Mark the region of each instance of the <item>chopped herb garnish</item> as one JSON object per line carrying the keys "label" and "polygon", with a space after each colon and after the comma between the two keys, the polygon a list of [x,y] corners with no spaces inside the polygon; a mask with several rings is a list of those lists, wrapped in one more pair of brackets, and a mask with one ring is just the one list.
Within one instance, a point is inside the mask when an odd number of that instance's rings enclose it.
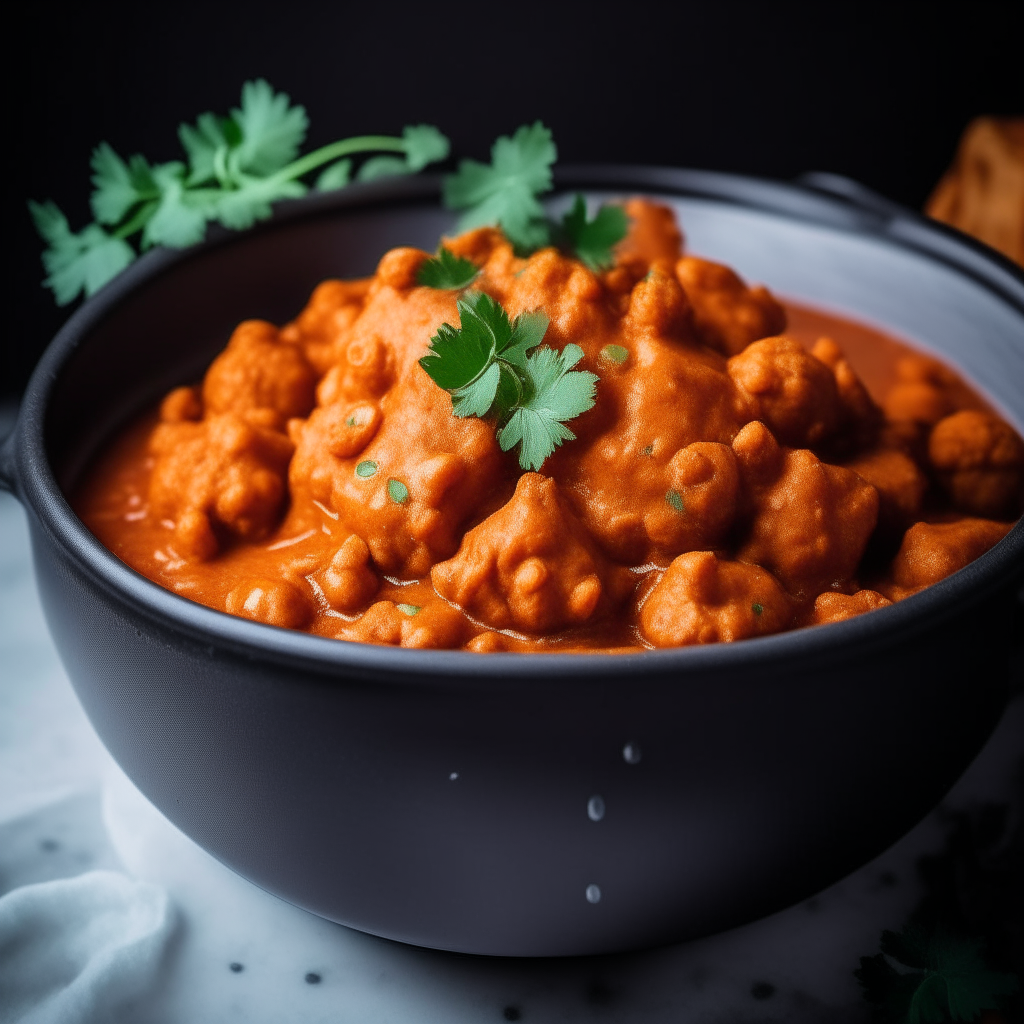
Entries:
{"label": "chopped herb garnish", "polygon": [[600,357],[604,360],[619,365],[625,364],[629,357],[629,351],[623,346],[612,344],[604,346],[600,351]]}
{"label": "chopped herb garnish", "polygon": [[653,454],[654,447],[653,444],[647,444],[642,450],[642,455],[649,456]]}
{"label": "chopped herb garnish", "polygon": [[408,502],[409,498],[409,492],[407,486],[401,481],[392,478],[388,480],[387,485],[388,494],[391,500],[399,504],[404,504]]}
{"label": "chopped herb garnish", "polygon": [[666,502],[676,511],[682,513],[684,510],[684,501],[678,490],[671,489],[666,492],[665,498]]}
{"label": "chopped herb garnish", "polygon": [[470,260],[455,255],[445,247],[441,245],[436,256],[432,257],[423,263],[417,274],[417,284],[443,290],[460,290],[468,287],[480,273],[479,268]]}
{"label": "chopped herb garnish", "polygon": [[495,417],[499,422],[498,438],[501,448],[506,451],[520,444],[519,462],[522,468],[537,470],[562,441],[576,438],[563,424],[593,406],[597,376],[587,371],[571,371],[584,355],[577,345],[567,345],[560,353],[547,348],[528,354],[541,343],[549,322],[542,310],[518,315],[513,322],[498,303],[485,293],[471,292],[458,300],[460,328],[443,323],[430,342],[430,351],[419,362],[433,381],[451,394],[455,416]]}
{"label": "chopped herb garnish", "polygon": [[552,189],[551,166],[557,158],[557,151],[550,131],[539,121],[531,125],[522,125],[512,137],[500,136],[491,148],[492,163],[488,165],[472,160],[461,160],[457,173],[445,177],[443,191],[445,205],[450,209],[465,210],[458,223],[459,231],[486,225],[498,225],[514,245],[527,251],[548,244],[551,230],[536,196]]}
{"label": "chopped herb garnish", "polygon": [[351,155],[377,151],[399,154],[365,162],[357,176],[362,181],[385,174],[412,173],[448,156],[449,142],[434,126],[407,126],[401,136],[361,136],[339,141],[297,157],[309,123],[304,110],[262,80],[244,83],[240,106],[224,117],[203,113],[194,125],[181,124],[178,135],[188,160],[153,165],[137,154],[125,162],[107,143],[101,143],[92,155],[92,210],[96,222],[72,233],[63,214],[52,202],[28,204],[37,228],[49,247],[42,256],[49,286],[59,305],[66,305],[83,292],[90,296],[133,261],[137,254],[128,239],[138,235],[140,250],[156,245],[185,247],[203,240],[208,222],[217,221],[228,228],[243,229],[271,215],[271,203],[305,194],[308,189],[299,179],[328,164],[315,183],[320,190],[344,187],[351,178]]}
{"label": "chopped herb garnish", "polygon": [[347,426],[352,427],[356,426],[357,421],[354,415],[350,415],[350,416],[346,418],[345,422]]}
{"label": "chopped herb garnish", "polygon": [[396,604],[396,608],[401,612],[411,617],[417,615],[421,610],[421,606],[404,603]]}
{"label": "chopped herb garnish", "polygon": [[753,603],[751,607],[754,614],[758,616],[762,615],[764,610],[763,606],[759,603]]}
{"label": "chopped herb garnish", "polygon": [[368,478],[374,476],[377,472],[379,467],[377,462],[370,460],[365,460],[358,463],[355,469],[355,474],[361,478]]}
{"label": "chopped herb garnish", "polygon": [[585,265],[595,272],[609,268],[614,262],[613,247],[626,236],[628,229],[628,218],[624,209],[616,205],[601,205],[592,221],[587,219],[586,201],[582,195],[576,194],[572,208],[562,219],[561,231],[567,246]]}

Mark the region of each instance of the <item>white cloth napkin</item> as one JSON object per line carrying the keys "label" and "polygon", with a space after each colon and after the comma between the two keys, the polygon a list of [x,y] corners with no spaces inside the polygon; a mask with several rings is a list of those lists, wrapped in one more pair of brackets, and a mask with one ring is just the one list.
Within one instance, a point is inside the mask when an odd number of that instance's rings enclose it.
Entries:
{"label": "white cloth napkin", "polygon": [[23,886],[0,898],[0,1021],[9,1024],[91,1024],[113,1020],[118,1008],[149,989],[156,975],[175,920],[165,889],[152,883],[131,880],[123,874],[104,870],[88,872],[76,877]]}

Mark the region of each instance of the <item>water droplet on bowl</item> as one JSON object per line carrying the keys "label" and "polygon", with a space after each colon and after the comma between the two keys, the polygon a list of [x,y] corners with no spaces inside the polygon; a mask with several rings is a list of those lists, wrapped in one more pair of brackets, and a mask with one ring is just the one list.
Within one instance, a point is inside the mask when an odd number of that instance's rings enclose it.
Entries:
{"label": "water droplet on bowl", "polygon": [[599,903],[602,894],[599,886],[595,884],[591,884],[586,887],[585,893],[587,901],[593,904]]}
{"label": "water droplet on bowl", "polygon": [[454,771],[449,774],[449,781],[456,781],[459,777],[459,773],[456,771]]}
{"label": "water droplet on bowl", "polygon": [[642,755],[640,745],[632,741],[626,743],[623,749],[622,754],[625,761],[629,764],[636,764],[640,762]]}
{"label": "water droplet on bowl", "polygon": [[591,821],[599,821],[605,816],[605,804],[603,798],[599,795],[594,795],[589,800],[587,804],[587,814]]}

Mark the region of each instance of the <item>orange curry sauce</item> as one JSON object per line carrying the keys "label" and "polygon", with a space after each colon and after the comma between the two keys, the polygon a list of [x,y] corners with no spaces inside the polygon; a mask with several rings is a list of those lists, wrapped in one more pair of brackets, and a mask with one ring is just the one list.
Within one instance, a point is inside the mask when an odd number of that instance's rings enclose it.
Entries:
{"label": "orange curry sauce", "polygon": [[626,204],[632,226],[612,269],[598,274],[552,248],[518,259],[499,231],[479,228],[445,243],[482,269],[474,287],[493,295],[512,316],[541,307],[551,319],[543,345],[579,344],[586,355],[579,366],[599,375],[596,406],[568,424],[575,434],[535,473],[521,471],[515,451],[501,452],[492,421],[453,417],[450,397],[417,364],[442,321],[457,325],[456,293],[415,284],[426,253],[405,247],[385,254],[373,279],[321,283],[297,319],[281,329],[259,320],[242,323],[199,386],[179,388],[110,445],[74,496],[74,508],[99,539],[136,571],[180,595],[232,614],[330,637],[378,644],[491,651],[620,650],[728,641],[843,619],[901,599],[963,567],[1002,538],[1022,509],[1024,442],[947,368],[866,327],[791,304],[784,307],[762,287],[749,287],[726,267],[683,254],[682,237],[669,209],[638,198]]}

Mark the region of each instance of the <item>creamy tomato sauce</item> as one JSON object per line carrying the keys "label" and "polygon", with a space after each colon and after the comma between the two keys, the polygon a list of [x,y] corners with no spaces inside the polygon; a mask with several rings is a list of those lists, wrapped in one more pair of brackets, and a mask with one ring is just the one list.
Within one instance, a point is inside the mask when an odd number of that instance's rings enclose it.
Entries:
{"label": "creamy tomato sauce", "polygon": [[177,389],[108,446],[74,497],[74,508],[99,539],[132,568],[178,594],[231,614],[340,639],[382,644],[489,651],[629,650],[735,640],[848,618],[897,601],[963,567],[1002,538],[1022,509],[1024,441],[946,366],[864,326],[775,298],[723,266],[684,253],[682,236],[669,209],[638,198],[626,204],[632,225],[612,268],[599,274],[551,248],[520,259],[497,230],[480,229],[447,241],[448,248],[482,268],[474,287],[496,298],[511,315],[540,308],[551,318],[544,345],[580,345],[584,367],[599,376],[596,405],[569,424],[575,434],[535,472],[521,471],[515,453],[500,450],[492,421],[453,417],[451,399],[417,363],[442,322],[458,325],[457,293],[420,286],[415,277],[427,254],[410,248],[385,253],[373,279],[321,283],[295,321],[280,328],[258,320],[241,323],[200,384]]}

